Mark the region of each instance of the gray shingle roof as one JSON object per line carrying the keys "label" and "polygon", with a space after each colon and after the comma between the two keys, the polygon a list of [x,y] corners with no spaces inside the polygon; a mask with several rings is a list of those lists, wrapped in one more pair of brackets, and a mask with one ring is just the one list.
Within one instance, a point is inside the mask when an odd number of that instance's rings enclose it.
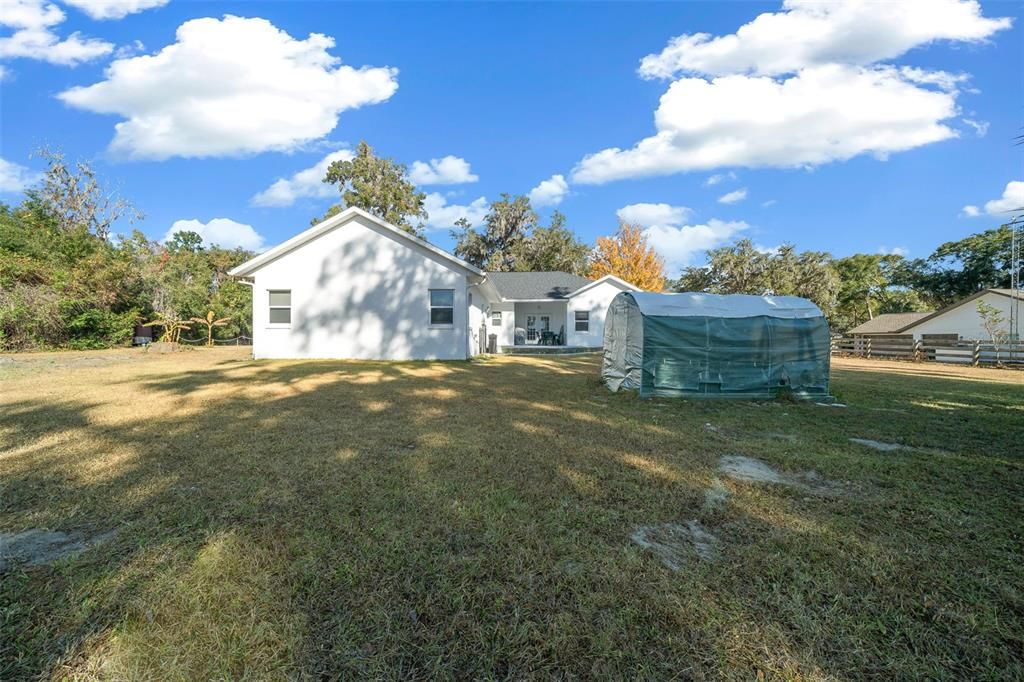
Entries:
{"label": "gray shingle roof", "polygon": [[909,326],[932,314],[931,312],[907,312],[905,313],[894,313],[882,314],[851,329],[846,333],[853,334],[873,334],[896,333]]}
{"label": "gray shingle roof", "polygon": [[494,286],[498,293],[503,299],[520,300],[553,299],[563,299],[573,292],[590,283],[589,279],[566,272],[556,271],[547,271],[543,272],[487,272],[487,278]]}

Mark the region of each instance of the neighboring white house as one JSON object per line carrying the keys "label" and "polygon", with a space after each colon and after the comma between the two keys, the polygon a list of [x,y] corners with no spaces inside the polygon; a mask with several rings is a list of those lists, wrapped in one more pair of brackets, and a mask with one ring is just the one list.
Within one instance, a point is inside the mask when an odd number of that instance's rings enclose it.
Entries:
{"label": "neighboring white house", "polygon": [[925,335],[955,335],[964,340],[989,340],[989,334],[984,328],[976,306],[982,301],[999,311],[1006,326],[1011,318],[1011,307],[1015,305],[1015,296],[1020,312],[1024,312],[1024,294],[1008,289],[991,288],[983,290],[941,310],[929,313],[901,313],[880,315],[871,320],[849,330],[848,334],[865,336],[881,334],[912,334],[914,338],[919,340]]}
{"label": "neighboring white house", "polygon": [[612,275],[595,281],[562,272],[488,273],[360,209],[351,207],[233,269],[230,274],[243,278],[253,288],[253,354],[255,358],[464,359],[478,353],[493,333],[499,349],[515,345],[517,328],[521,343],[601,348],[605,313],[611,300],[619,291],[637,289]]}

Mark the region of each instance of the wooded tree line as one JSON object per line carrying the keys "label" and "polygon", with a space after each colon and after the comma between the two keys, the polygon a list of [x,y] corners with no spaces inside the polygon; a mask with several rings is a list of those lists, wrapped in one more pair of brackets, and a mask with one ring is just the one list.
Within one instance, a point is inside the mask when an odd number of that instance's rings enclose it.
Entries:
{"label": "wooded tree line", "polygon": [[[221,327],[198,322],[184,338],[251,336],[251,289],[227,276],[228,270],[254,256],[250,252],[204,244],[195,232],[177,232],[167,243],[151,240],[136,229],[129,237],[112,238],[112,226],[119,221],[131,223],[143,217],[128,201],[104,189],[87,163],[68,164],[59,153],[42,152],[48,166],[44,181],[16,206],[0,205],[0,351],[45,348],[98,348],[130,343],[134,327],[144,321],[227,320]],[[837,259],[827,252],[799,251],[789,243],[774,249],[758,249],[748,238],[707,252],[705,264],[686,268],[676,280],[666,280],[663,260],[647,242],[642,226],[620,222],[615,234],[597,239],[594,247],[578,239],[558,210],[544,226],[526,196],[501,195],[491,206],[480,227],[460,219],[452,232],[455,254],[487,271],[561,270],[596,278],[611,273],[646,290],[795,295],[815,300],[835,329],[844,330],[882,313],[924,310],[946,305],[986,287],[1009,287],[1011,276],[1011,229],[1003,226],[942,245],[928,258],[908,259],[898,255],[860,254]],[[341,202],[328,210],[326,217],[356,205],[420,237],[425,223],[424,195],[409,180],[404,166],[377,154],[363,141],[352,160],[333,163],[323,181],[338,185]]]}
{"label": "wooded tree line", "polygon": [[[229,250],[203,244],[199,234],[179,231],[167,244],[151,240],[137,230],[126,238],[111,238],[111,228],[119,219],[131,223],[143,217],[130,202],[103,188],[88,163],[68,164],[59,153],[45,152],[48,169],[41,187],[28,191],[19,206],[0,205],[0,350],[24,350],[54,348],[103,348],[131,343],[134,327],[155,317],[177,320],[204,318],[213,310],[216,319],[229,318],[226,324],[213,329],[216,339],[250,334],[251,289],[228,277],[226,272],[254,255],[241,249]],[[193,337],[206,339],[206,329],[198,325]]]}
{"label": "wooded tree line", "polygon": [[679,278],[669,283],[669,289],[675,291],[704,291],[712,293],[733,293],[795,295],[813,300],[828,317],[833,328],[841,332],[883,313],[923,311],[944,307],[985,288],[1005,288],[1010,286],[1013,265],[1011,255],[1012,228],[1004,225],[960,240],[943,243],[927,258],[909,259],[895,254],[856,254],[836,259],[826,252],[807,251],[799,252],[790,243],[773,250],[757,249],[749,239],[742,239],[732,245],[708,251],[705,265],[686,268]]}

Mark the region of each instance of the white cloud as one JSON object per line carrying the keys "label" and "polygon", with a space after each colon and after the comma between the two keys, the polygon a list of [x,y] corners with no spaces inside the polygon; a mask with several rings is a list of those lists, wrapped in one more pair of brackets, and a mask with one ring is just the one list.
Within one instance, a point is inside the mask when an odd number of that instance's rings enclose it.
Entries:
{"label": "white cloud", "polygon": [[957,136],[956,131],[943,123],[957,114],[956,94],[916,86],[891,67],[862,68],[837,65],[811,67],[786,80],[736,75],[712,79],[686,78],[675,81],[661,98],[655,117],[656,134],[641,141],[630,149],[610,148],[584,157],[573,170],[572,181],[587,184],[599,184],[615,180],[729,166],[760,167],[788,167],[811,166],[844,160],[869,152],[879,157]]}
{"label": "white cloud", "polygon": [[177,41],[154,54],[116,60],[105,70],[105,80],[89,86],[71,88],[58,95],[68,105],[98,113],[120,115],[128,119],[117,124],[110,150],[116,154],[132,158],[165,159],[174,156],[190,157],[233,156],[269,151],[291,151],[334,130],[342,111],[388,100],[397,89],[397,70],[385,67],[352,68],[328,53],[335,40],[322,34],[311,34],[304,40],[295,39],[266,20],[227,15],[222,19],[204,18],[187,21],[176,30]]}
{"label": "white cloud", "polygon": [[897,246],[892,248],[883,245],[878,248],[878,254],[889,255],[905,256],[909,255],[909,248]]}
{"label": "white cloud", "polygon": [[439,193],[430,193],[425,196],[424,207],[428,214],[427,224],[430,229],[449,229],[454,227],[456,221],[463,218],[467,219],[471,225],[479,225],[487,214],[489,205],[485,197],[481,196],[467,205],[448,204],[446,198]]}
{"label": "white cloud", "polygon": [[939,70],[927,70],[915,67],[904,66],[899,69],[900,75],[907,81],[919,84],[935,86],[943,91],[952,92],[959,90],[961,84],[970,79],[968,74],[953,74]]}
{"label": "white cloud", "polygon": [[0,16],[0,25],[6,26],[17,29],[39,29],[57,25],[64,21],[65,15],[59,7],[43,0],[5,0],[3,7],[3,12]]}
{"label": "white cloud", "polygon": [[731,172],[712,175],[705,180],[704,185],[708,187],[716,185],[726,180],[735,180],[737,176],[736,176],[735,172],[729,171]]}
{"label": "white cloud", "polygon": [[355,156],[351,150],[338,150],[327,155],[313,166],[297,172],[288,178],[279,178],[266,189],[252,197],[250,203],[255,206],[272,207],[292,206],[300,198],[328,198],[338,195],[338,187],[323,182],[329,166],[335,161],[351,160]]}
{"label": "white cloud", "polygon": [[11,193],[16,193],[21,192],[38,182],[42,179],[42,173],[35,172],[21,165],[0,158],[0,192]]}
{"label": "white cloud", "polygon": [[65,4],[75,7],[94,19],[98,20],[111,19],[120,19],[130,14],[165,5],[171,0],[61,0]]}
{"label": "white cloud", "polygon": [[865,0],[842,2],[822,2],[818,0],[785,0],[782,12],[763,13],[728,36],[712,36],[706,33],[686,34],[673,38],[661,53],[648,55],[641,62],[639,72],[643,78],[670,78],[679,73],[776,75],[795,72],[805,67],[833,63],[864,65],[897,57],[915,47],[938,41],[979,42],[1012,25],[1011,18],[987,18],[982,16],[980,4],[973,0],[904,0],[883,5]]}
{"label": "white cloud", "polygon": [[683,206],[674,206],[663,203],[640,203],[625,206],[617,211],[618,217],[628,223],[642,226],[649,243],[664,259],[670,275],[674,275],[682,268],[692,263],[694,257],[727,241],[740,231],[747,229],[748,225],[742,221],[724,221],[712,219],[703,224],[691,225],[682,224],[692,215],[691,209]]}
{"label": "white cloud", "polygon": [[569,186],[563,175],[556,174],[544,181],[529,191],[529,199],[532,205],[539,207],[546,206],[555,206],[561,203],[569,191]]}
{"label": "white cloud", "polygon": [[978,121],[967,118],[963,118],[963,123],[974,129],[975,133],[977,137],[984,137],[987,133],[990,126],[989,122],[985,121]]}
{"label": "white cloud", "polygon": [[644,230],[649,243],[664,258],[670,275],[692,263],[695,256],[726,242],[739,232],[748,228],[748,224],[742,221],[723,221],[711,218],[706,224],[674,226],[668,225],[654,226]]}
{"label": "white cloud", "polygon": [[981,213],[979,207],[975,205],[965,205],[962,210],[962,215],[965,217],[978,217]]}
{"label": "white cloud", "polygon": [[265,241],[264,237],[257,233],[251,225],[241,223],[225,218],[215,218],[204,224],[196,219],[175,221],[163,238],[165,242],[170,240],[176,232],[189,231],[195,232],[202,236],[204,245],[209,246],[215,245],[225,248],[232,248],[239,247],[253,251],[259,251],[263,249]]}
{"label": "white cloud", "polygon": [[612,147],[584,157],[572,171],[573,182],[595,185],[614,180],[724,167],[800,167],[842,161],[867,152],[880,158],[958,135],[946,122],[960,114],[956,101],[967,75],[907,66],[899,67],[877,63],[936,41],[978,43],[1013,25],[1010,18],[985,18],[975,0],[910,0],[885,4],[884,12],[872,1],[824,2],[817,0],[787,0],[780,12],[762,14],[730,35],[688,34],[675,37],[663,51],[643,58],[639,71],[641,77],[675,79],[661,99],[655,115],[655,133],[629,148]]}
{"label": "white cloud", "polygon": [[771,199],[765,201],[761,203],[761,207],[763,208],[767,208],[773,206],[778,203],[776,199]]}
{"label": "white cloud", "polygon": [[14,29],[12,34],[0,38],[0,59],[25,58],[39,60],[54,64],[72,66],[106,55],[113,51],[114,45],[106,41],[85,37],[76,32],[62,40],[52,29],[63,22],[66,17],[63,11],[56,5],[39,0],[4,0],[0,20],[0,25]]}
{"label": "white cloud", "polygon": [[428,162],[415,161],[410,165],[409,178],[415,185],[438,185],[472,183],[478,181],[478,176],[472,173],[470,165],[467,161],[459,157],[449,155],[439,159],[432,159]]}
{"label": "white cloud", "polygon": [[1024,181],[1012,181],[1007,183],[1002,196],[1000,198],[988,201],[984,207],[987,214],[994,216],[1008,218],[1010,213],[1024,209]]}
{"label": "white cloud", "polygon": [[729,204],[737,203],[746,199],[748,193],[747,188],[741,188],[725,194],[718,198],[718,203]]}
{"label": "white cloud", "polygon": [[664,203],[639,203],[628,205],[618,210],[617,215],[620,219],[628,223],[648,227],[669,225],[676,226],[686,221],[692,214],[692,209],[684,206],[675,206]]}
{"label": "white cloud", "polygon": [[136,56],[145,52],[145,45],[139,40],[135,40],[130,43],[118,47],[114,54],[114,59],[121,59]]}

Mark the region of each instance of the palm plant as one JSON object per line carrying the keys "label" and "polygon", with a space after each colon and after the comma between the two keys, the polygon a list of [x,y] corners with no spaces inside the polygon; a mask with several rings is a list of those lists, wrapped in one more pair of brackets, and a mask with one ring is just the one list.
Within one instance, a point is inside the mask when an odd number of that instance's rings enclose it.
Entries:
{"label": "palm plant", "polygon": [[219,327],[226,326],[227,322],[230,321],[231,317],[216,319],[213,311],[209,310],[205,318],[197,317],[191,318],[190,322],[206,325],[208,333],[206,346],[213,346],[213,327]]}
{"label": "palm plant", "polygon": [[183,330],[188,330],[192,328],[183,320],[179,318],[173,313],[157,312],[155,320],[142,324],[146,327],[159,326],[164,330],[159,340],[163,342],[177,343]]}

